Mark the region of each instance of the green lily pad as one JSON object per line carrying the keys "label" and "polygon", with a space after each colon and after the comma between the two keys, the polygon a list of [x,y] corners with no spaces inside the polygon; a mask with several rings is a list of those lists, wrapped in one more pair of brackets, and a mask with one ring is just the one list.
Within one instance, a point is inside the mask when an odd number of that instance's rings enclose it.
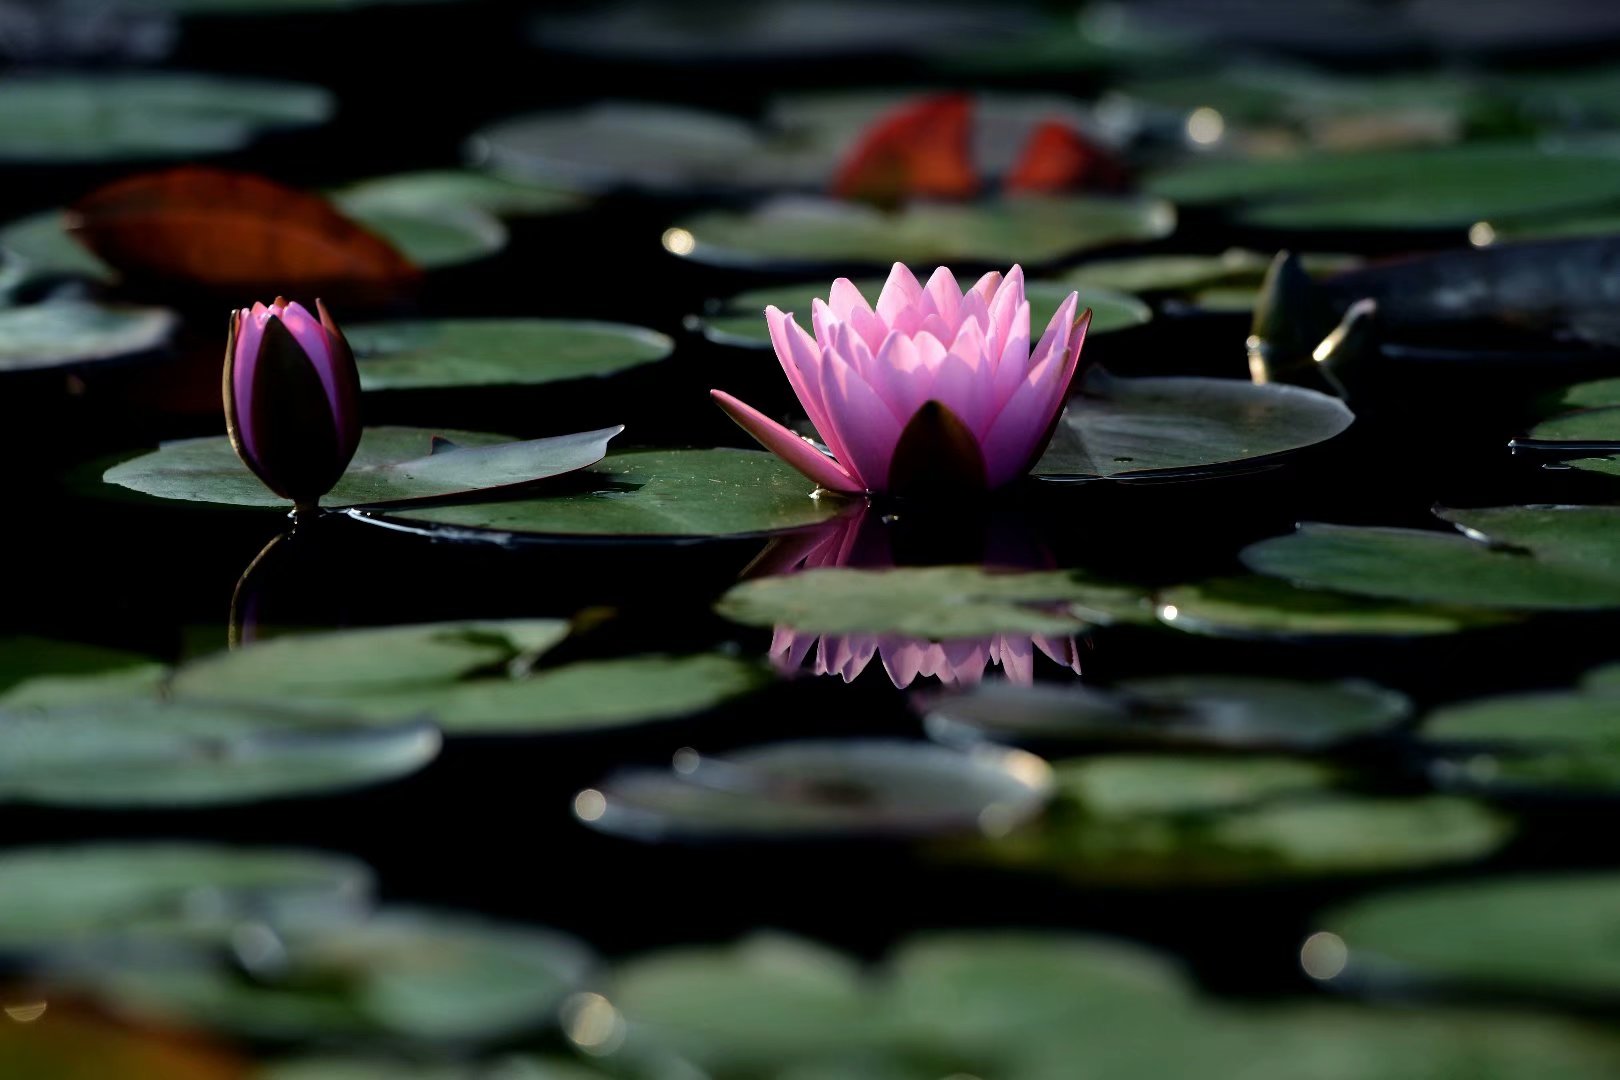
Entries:
{"label": "green lily pad", "polygon": [[1525,506],[1466,509],[1436,509],[1437,516],[1458,526],[1468,535],[1490,543],[1526,551],[1545,564],[1565,566],[1620,580],[1620,545],[1613,530],[1620,525],[1620,507],[1531,505]]}
{"label": "green lily pad", "polygon": [[472,206],[426,205],[409,208],[384,199],[346,195],[335,199],[336,206],[348,216],[388,241],[412,264],[424,270],[442,269],[477,261],[499,253],[508,244],[508,231],[498,218]]}
{"label": "green lily pad", "polygon": [[764,687],[773,677],[762,664],[724,655],[642,656],[580,661],[552,668],[535,668],[536,661],[566,636],[569,624],[555,620],[448,623],[282,636],[183,665],[174,675],[169,692],[181,701],[295,702],[301,711],[322,711],[385,724],[424,716],[448,733],[462,735],[572,733],[689,716]]}
{"label": "green lily pad", "polygon": [[[700,320],[704,336],[719,344],[764,350],[772,347],[763,313],[765,307],[774,305],[784,311],[798,315],[801,325],[809,326],[810,299],[826,293],[826,283],[756,289],[732,297]],[[1079,291],[1079,308],[1094,311],[1087,336],[1105,334],[1146,323],[1153,317],[1150,307],[1133,297],[1099,288],[1083,287],[1078,290],[1049,282],[1037,281],[1026,284],[1026,295],[1031,307],[1031,330],[1038,336],[1071,292]],[[869,279],[854,282],[863,294],[872,301],[881,293],[883,281]]]}
{"label": "green lily pad", "polygon": [[239,964],[131,965],[68,970],[67,981],[86,984],[99,995],[134,1015],[174,1019],[256,1038],[298,1040],[330,1038],[379,1039],[421,1043],[491,1041],[545,1029],[554,1022],[556,1009],[586,975],[594,960],[582,944],[562,934],[528,926],[500,924],[468,916],[414,909],[385,909],[369,919],[338,928],[290,929],[261,954],[238,947]]}
{"label": "green lily pad", "polygon": [[1047,451],[1033,471],[1037,477],[1058,480],[1106,478],[1125,479],[1184,473],[1253,463],[1329,440],[1349,428],[1355,417],[1342,401],[1308,389],[1282,384],[1258,385],[1237,380],[1196,377],[1117,378],[1095,368],[1071,401]]}
{"label": "green lily pad", "polygon": [[328,91],[311,85],[193,74],[141,73],[135,74],[12,75],[0,88],[0,160],[22,164],[68,164],[194,157],[240,150],[266,130],[323,124],[335,112],[335,99]]}
{"label": "green lily pad", "polygon": [[0,225],[0,248],[18,264],[21,279],[17,284],[60,277],[75,277],[101,282],[113,281],[117,275],[113,269],[72,238],[65,230],[62,210],[54,210],[35,214]]}
{"label": "green lily pad", "polygon": [[492,1061],[461,1065],[438,1063],[409,1062],[390,1058],[330,1057],[291,1058],[270,1063],[255,1074],[260,1080],[488,1080],[495,1077],[517,1080],[610,1080],[608,1075],[578,1063],[559,1058],[543,1058],[524,1055],[502,1057]]}
{"label": "green lily pad", "polygon": [[1261,541],[1246,548],[1240,555],[1249,569],[1306,587],[1382,598],[1503,610],[1586,610],[1620,606],[1620,579],[1577,564],[1565,565],[1498,548],[1463,536],[1423,530],[1305,523],[1293,534]]}
{"label": "green lily pad", "polygon": [[34,637],[11,637],[0,639],[0,713],[27,708],[47,708],[113,699],[123,699],[156,692],[169,674],[168,666],[136,653]]}
{"label": "green lily pad", "polygon": [[1609,443],[1620,445],[1620,406],[1606,405],[1600,407],[1588,408],[1552,418],[1535,425],[1528,434],[1529,439],[1550,442],[1566,442],[1578,444]]}
{"label": "green lily pad", "polygon": [[[1250,310],[1272,259],[1260,252],[1234,247],[1219,254],[1176,254],[1148,255],[1090,261],[1063,274],[1063,281],[1074,285],[1130,293],[1191,295],[1203,306]],[[1353,256],[1330,254],[1307,254],[1302,257],[1305,268],[1314,276],[1324,276],[1356,266],[1361,260]],[[1211,297],[1223,297],[1220,305],[1209,303]]]}
{"label": "green lily pad", "polygon": [[1611,406],[1620,406],[1620,378],[1605,378],[1575,384],[1565,388],[1559,393],[1558,400],[1564,408],[1571,410],[1601,408]]}
{"label": "green lily pad", "polygon": [[437,208],[471,208],[499,218],[528,217],[568,212],[581,208],[586,202],[579,195],[555,187],[515,180],[469,169],[446,169],[421,171],[371,178],[348,185],[336,193],[336,198],[353,212],[356,208],[393,209],[408,212]]}
{"label": "green lily pad", "polygon": [[1139,619],[1146,613],[1144,596],[1131,587],[1091,581],[1072,571],[994,572],[975,566],[871,569],[829,567],[744,582],[729,590],[716,605],[722,616],[751,626],[787,626],[797,631],[822,634],[894,634],[931,640],[964,639],[996,634],[1067,635],[1081,631],[1091,622]]}
{"label": "green lily pad", "polygon": [[1614,151],[1596,143],[1552,146],[1526,142],[1501,142],[1436,148],[1340,153],[1304,153],[1284,158],[1249,161],[1205,160],[1165,170],[1147,179],[1149,193],[1184,204],[1239,203],[1238,219],[1249,225],[1288,229],[1409,228],[1462,227],[1498,217],[1548,215],[1610,202],[1620,197]]}
{"label": "green lily pad", "polygon": [[1340,937],[1349,951],[1344,981],[1374,988],[1422,985],[1539,999],[1550,997],[1611,1007],[1620,999],[1620,954],[1616,920],[1620,907],[1620,874],[1594,873],[1525,876],[1441,884],[1380,893],[1322,915],[1318,925]]}
{"label": "green lily pad", "polygon": [[151,352],[165,346],[178,326],[178,317],[168,309],[125,305],[106,305],[84,300],[58,299],[25,306],[0,308],[0,372],[19,372],[58,368],[69,368]]}
{"label": "green lily pad", "polygon": [[345,328],[345,333],[357,356],[363,389],[377,391],[439,389],[458,387],[531,385],[607,376],[666,358],[675,348],[667,335],[625,324],[547,319],[456,319],[365,324]]}
{"label": "green lily pad", "polygon": [[624,186],[657,191],[695,187],[734,187],[739,169],[760,161],[765,141],[751,124],[726,115],[671,106],[604,101],[580,110],[547,112],[502,120],[475,133],[469,140],[469,158],[504,175],[555,184],[574,190],[597,191]]}
{"label": "green lily pad", "polygon": [[0,929],[0,947],[9,952],[31,952],[138,937],[222,943],[246,919],[278,926],[316,921],[348,922],[369,906],[373,884],[370,872],[360,863],[342,857],[298,850],[173,843],[129,842],[14,849],[0,854],[0,901],[8,915]]}
{"label": "green lily pad", "polygon": [[[516,442],[491,434],[396,427],[366,428],[349,469],[323,501],[328,507],[393,503],[511,487],[581,469],[603,459],[608,441],[622,428]],[[220,505],[255,507],[285,507],[287,502],[264,487],[240,462],[226,437],[219,436],[178,440],[107,469],[103,481],[156,497]],[[455,449],[434,453],[436,437],[448,440]]]}
{"label": "green lily pad", "polygon": [[576,477],[575,492],[537,497],[356,514],[360,520],[432,536],[508,544],[525,536],[701,538],[758,535],[822,523],[845,511],[849,504],[837,498],[811,498],[812,483],[773,455],[757,451],[712,449],[643,451],[613,454]]}
{"label": "green lily pad", "polygon": [[647,841],[722,838],[741,840],[830,838],[840,836],[913,836],[1007,829],[1038,811],[1050,791],[1046,763],[1024,752],[981,747],[968,754],[925,743],[883,740],[797,741],[749,749],[723,756],[682,756],[672,770],[636,769],[620,771],[575,799],[576,814],[594,829]]}
{"label": "green lily pad", "polygon": [[1620,794],[1620,701],[1602,690],[1602,669],[1578,691],[1502,695],[1459,703],[1434,711],[1420,729],[1426,746],[1437,755],[1430,772],[1444,787],[1489,793]]}
{"label": "green lily pad", "polygon": [[1105,756],[1061,762],[1054,767],[1059,792],[1043,818],[1007,835],[939,847],[941,857],[1050,874],[1087,885],[1155,886],[1257,882],[1393,873],[1473,861],[1498,849],[1512,832],[1506,820],[1478,803],[1457,796],[1371,797],[1338,790],[1336,772],[1323,765],[1290,759]]}
{"label": "green lily pad", "polygon": [[860,204],[804,198],[777,200],[748,211],[711,211],[685,220],[665,235],[666,248],[700,263],[737,267],[889,265],[895,261],[920,265],[967,263],[1038,266],[1087,250],[1161,238],[1173,232],[1176,218],[1170,204],[1154,199],[1084,197],[1028,197],[981,204],[914,203],[898,211],[885,212]]}
{"label": "green lily pad", "polygon": [[1327,591],[1299,588],[1277,579],[1252,575],[1217,579],[1160,590],[1156,595],[1157,613],[1163,625],[1191,633],[1227,637],[1282,638],[1311,637],[1418,637],[1505,625],[1514,620],[1507,613],[1353,596]]}
{"label": "green lily pad", "polygon": [[431,724],[408,720],[386,727],[269,706],[162,701],[134,698],[56,707],[36,707],[0,710],[0,799],[80,807],[155,807],[212,805],[328,793],[399,778],[421,769],[437,755],[442,738]]}
{"label": "green lily pad", "polygon": [[1005,683],[982,684],[964,693],[939,697],[927,708],[928,731],[947,740],[982,739],[1026,745],[1156,744],[1315,751],[1389,730],[1408,716],[1411,705],[1402,694],[1361,681],[1315,682],[1236,676],[1166,676],[1132,680],[1111,689],[1043,684],[1021,686]]}

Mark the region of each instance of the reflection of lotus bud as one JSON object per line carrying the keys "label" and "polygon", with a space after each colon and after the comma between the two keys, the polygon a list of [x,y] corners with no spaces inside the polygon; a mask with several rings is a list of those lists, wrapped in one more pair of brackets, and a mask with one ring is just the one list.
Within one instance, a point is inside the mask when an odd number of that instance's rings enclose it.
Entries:
{"label": "reflection of lotus bud", "polygon": [[1073,638],[1002,634],[984,638],[936,642],[897,636],[861,635],[817,635],[796,632],[786,627],[777,627],[771,649],[771,658],[781,670],[791,672],[800,669],[814,645],[816,652],[812,669],[815,675],[839,675],[846,683],[855,680],[877,656],[896,687],[904,689],[919,677],[935,678],[946,687],[965,687],[979,683],[990,665],[999,665],[1009,681],[1026,686],[1034,681],[1034,650],[1079,674],[1079,653]]}
{"label": "reflection of lotus bud", "polygon": [[323,305],[317,300],[318,320],[302,306],[278,297],[269,308],[262,304],[233,312],[223,380],[224,405],[229,435],[239,457],[266,486],[304,510],[312,507],[335,485],[352,459],[360,438],[358,373],[349,345]]}

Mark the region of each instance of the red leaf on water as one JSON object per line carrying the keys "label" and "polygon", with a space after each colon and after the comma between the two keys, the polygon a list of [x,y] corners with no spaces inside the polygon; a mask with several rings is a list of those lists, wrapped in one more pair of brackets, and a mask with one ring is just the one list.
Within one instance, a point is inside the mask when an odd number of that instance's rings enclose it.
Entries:
{"label": "red leaf on water", "polygon": [[1018,160],[1003,181],[1004,192],[1015,194],[1053,194],[1077,190],[1118,191],[1128,184],[1128,174],[1123,164],[1108,150],[1090,140],[1068,123],[1056,120],[1046,120],[1037,127],[1025,145]]}
{"label": "red leaf on water", "polygon": [[346,217],[322,197],[251,174],[196,167],[185,167],[129,177],[93,191],[69,210],[69,233],[132,281],[205,289],[250,298],[263,293],[317,295],[348,302],[381,303],[418,282],[421,272],[385,240]]}
{"label": "red leaf on water", "polygon": [[952,93],[909,101],[884,114],[866,128],[835,174],[830,188],[835,196],[893,206],[909,197],[956,199],[973,197],[979,189],[979,178],[972,159],[972,100],[968,94]]}

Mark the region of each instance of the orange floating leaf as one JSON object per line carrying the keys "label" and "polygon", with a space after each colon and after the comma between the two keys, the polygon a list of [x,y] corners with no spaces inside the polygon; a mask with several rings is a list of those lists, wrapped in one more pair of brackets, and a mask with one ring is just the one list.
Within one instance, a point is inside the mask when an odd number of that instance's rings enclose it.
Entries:
{"label": "orange floating leaf", "polygon": [[1004,179],[1003,190],[1011,194],[1053,194],[1078,190],[1113,191],[1122,189],[1128,182],[1128,171],[1111,152],[1090,140],[1068,123],[1057,120],[1048,120],[1041,123],[1031,135],[1016,163]]}
{"label": "orange floating leaf", "polygon": [[972,158],[972,100],[968,94],[952,93],[907,102],[878,118],[862,134],[834,176],[831,192],[839,197],[893,206],[910,197],[957,199],[973,197],[981,186]]}
{"label": "orange floating leaf", "polygon": [[129,177],[94,191],[69,210],[69,230],[80,242],[131,280],[250,296],[265,291],[336,297],[348,302],[381,303],[418,282],[421,272],[389,243],[343,215],[324,198],[255,175],[206,168],[187,167]]}

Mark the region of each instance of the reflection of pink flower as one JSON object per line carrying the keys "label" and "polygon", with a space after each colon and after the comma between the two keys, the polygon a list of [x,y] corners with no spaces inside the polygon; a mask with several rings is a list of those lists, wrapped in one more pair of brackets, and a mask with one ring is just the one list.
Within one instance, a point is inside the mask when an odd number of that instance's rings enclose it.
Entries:
{"label": "reflection of pink flower", "polygon": [[812,671],[817,675],[837,675],[850,683],[878,656],[895,687],[905,689],[918,677],[934,677],[947,687],[972,686],[980,681],[990,665],[1000,666],[1008,681],[1026,685],[1033,682],[1035,649],[1058,664],[1080,673],[1079,653],[1074,638],[1024,637],[1003,634],[987,638],[938,642],[895,636],[861,635],[814,635],[777,627],[769,655],[781,671],[798,672],[814,645],[816,651]]}
{"label": "reflection of pink flower", "polygon": [[988,273],[963,293],[948,268],[938,268],[924,287],[905,266],[896,263],[874,308],[847,278],[834,281],[828,300],[811,301],[813,337],[774,305],[765,312],[774,349],[800,402],[832,456],[727,393],[710,391],[719,405],[751,435],[823,488],[840,492],[980,491],[1002,487],[1027,473],[1044,451],[1062,410],[1078,361],[1091,312],[1077,315],[1078,297],[1072,293],[1060,306],[1034,349],[1022,269]]}

